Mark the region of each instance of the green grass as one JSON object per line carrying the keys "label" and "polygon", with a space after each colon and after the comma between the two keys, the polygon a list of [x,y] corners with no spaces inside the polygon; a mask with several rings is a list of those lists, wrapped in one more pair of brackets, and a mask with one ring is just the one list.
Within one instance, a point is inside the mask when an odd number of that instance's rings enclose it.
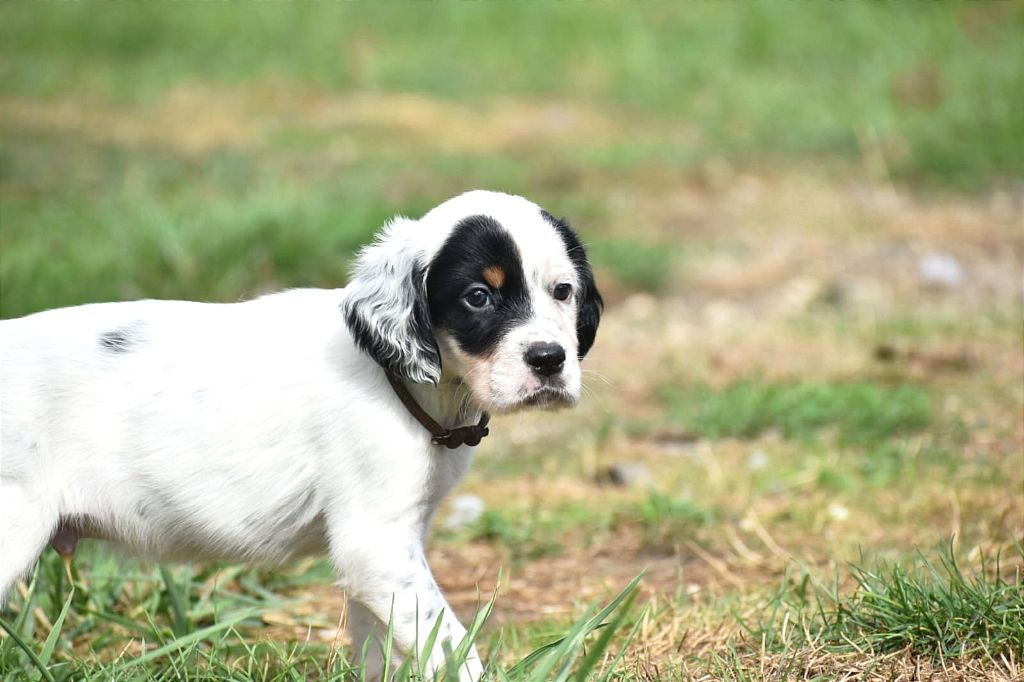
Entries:
{"label": "green grass", "polygon": [[561,552],[564,547],[564,535],[571,528],[576,528],[579,521],[583,519],[593,522],[594,516],[591,510],[574,506],[557,510],[547,510],[543,518],[527,511],[517,512],[488,509],[472,525],[459,535],[467,541],[482,541],[506,548],[513,562],[522,562]]}
{"label": "green grass", "polygon": [[959,566],[954,553],[945,553],[935,563],[922,556],[907,569],[898,565],[886,570],[869,570],[859,566],[855,571],[856,589],[852,595],[838,601],[835,610],[826,624],[828,636],[838,647],[861,641],[877,651],[887,652],[910,648],[919,653],[945,658],[985,654],[995,656],[1024,651],[1024,589],[1019,566],[1011,578],[1004,575],[997,560],[992,567],[984,565],[974,573],[967,573]]}
{"label": "green grass", "polygon": [[653,548],[671,548],[686,539],[696,536],[699,531],[719,520],[719,515],[715,511],[703,507],[688,499],[682,499],[656,492],[652,492],[633,505],[623,507],[616,512],[615,525],[633,525],[640,529],[646,545]]}
{"label": "green grass", "polygon": [[[529,478],[530,500],[510,493],[463,532],[435,531],[431,541],[466,558],[493,551],[517,576],[579,555],[581,576],[590,551],[619,551],[631,573],[651,557],[680,562],[678,582],[654,586],[658,610],[641,613],[629,588],[607,611],[488,625],[477,637],[497,679],[669,678],[697,634],[714,631],[712,650],[697,661],[716,680],[830,676],[817,654],[860,655],[869,665],[895,650],[955,664],[1021,650],[1020,575],[946,554],[908,559],[914,545],[930,547],[955,524],[962,547],[1004,546],[1019,535],[1019,429],[1020,383],[1000,354],[1019,347],[1019,301],[985,289],[1000,281],[994,249],[1012,255],[1019,244],[987,201],[949,194],[923,198],[916,189],[989,193],[1024,178],[1024,11],[1014,3],[784,3],[737,6],[713,3],[231,6],[0,4],[0,318],[82,302],[150,297],[229,301],[288,286],[343,286],[352,254],[395,212],[416,215],[465,188],[485,187],[525,194],[578,226],[608,294],[603,373],[632,367],[660,314],[685,313],[678,328],[650,348],[666,358],[651,374],[597,385],[578,420],[534,415],[553,435],[494,441],[463,485],[478,492]],[[0,677],[7,679],[347,679],[357,676],[350,650],[332,657],[328,642],[263,622],[335,579],[326,561],[270,569],[213,565],[147,568],[84,541],[72,593],[52,552],[40,563],[28,603],[15,596],[0,643]],[[757,266],[778,236],[798,264],[823,252],[803,247],[802,231],[837,255],[869,238],[892,253],[948,247],[971,273],[964,290],[909,297],[895,286],[896,310],[864,312],[838,301],[780,321],[754,303],[750,329],[793,339],[796,354],[806,338],[866,357],[882,342],[899,352],[849,381],[846,366],[774,383],[754,373],[721,388],[664,381],[697,362],[699,376],[719,387],[714,353],[690,312],[734,295],[715,273]],[[430,130],[342,116],[352,98],[369,95],[390,108],[405,93],[424,105],[409,116]],[[650,467],[654,490],[613,489],[594,482],[603,464],[634,457]],[[772,215],[773,197],[756,195],[809,175],[823,188],[799,215]],[[672,299],[635,325],[618,300],[637,290]],[[519,106],[538,129],[501,145],[498,113]],[[819,581],[862,543],[874,555],[905,562],[839,569],[836,586]],[[796,565],[807,569],[751,616],[744,606]],[[968,362],[943,369],[914,359],[962,346]],[[225,139],[189,148],[186,132],[226,126]],[[812,222],[835,220],[823,201],[847,202],[855,215],[818,231]],[[875,190],[893,180],[900,200],[897,208],[875,207]],[[322,631],[337,625],[334,602],[308,617]],[[722,630],[734,604],[747,630],[743,641]],[[681,431],[699,442],[662,442],[655,431]],[[475,138],[458,139],[462,119],[483,123]],[[459,123],[429,117],[433,105],[462,114]],[[886,263],[867,279],[886,285],[895,270]],[[591,117],[607,125],[607,134],[586,134]],[[614,660],[640,626],[627,662]],[[649,646],[655,646],[654,669],[639,666]],[[176,115],[178,97],[200,100]],[[713,564],[686,551],[692,542]],[[624,329],[643,333],[626,344]]]}
{"label": "green grass", "polygon": [[[1024,577],[1019,564],[1010,570],[995,557],[984,556],[974,568],[964,567],[949,546],[932,558],[920,553],[908,562],[870,567],[863,561],[851,567],[854,589],[842,591],[806,580],[787,581],[759,616],[743,623],[754,640],[775,651],[815,643],[838,653],[865,651],[880,654],[908,650],[930,659],[947,659],[982,656],[994,659],[1024,652]],[[785,618],[807,627],[790,627],[788,637],[780,626]],[[1018,544],[1015,554],[1024,559],[1024,552]]]}
{"label": "green grass", "polygon": [[[6,679],[42,679],[52,682],[72,679],[221,680],[309,680],[363,680],[365,671],[352,663],[353,651],[332,655],[328,645],[299,640],[286,643],[252,637],[262,612],[282,605],[283,599],[260,587],[257,595],[247,594],[243,585],[256,583],[230,571],[222,577],[227,583],[238,577],[242,586],[208,592],[199,586],[215,572],[192,576],[189,569],[160,570],[126,579],[107,575],[116,585],[112,591],[102,572],[103,559],[98,553],[86,551],[82,560],[93,568],[88,581],[67,586],[59,558],[50,554],[39,563],[25,599],[16,599],[13,620],[0,620],[6,638],[0,641],[0,674]],[[633,608],[640,576],[602,607],[594,605],[558,635],[509,665],[496,664],[502,655],[502,631],[491,634],[486,646],[493,659],[488,668],[490,679],[533,680],[609,679],[633,635],[639,614]],[[450,653],[449,670],[459,670],[468,653],[469,643],[482,638],[481,632],[494,600],[484,606],[468,626],[469,636]],[[389,664],[396,680],[423,679],[419,659],[413,657]],[[150,597],[131,596],[131,610],[125,614],[126,603],[112,596],[119,590],[141,587]],[[73,639],[90,631],[89,651],[85,655],[70,648]],[[114,655],[142,642],[148,646],[141,655]],[[424,633],[423,646],[425,651],[437,635]],[[39,626],[38,613],[53,623],[48,629]]]}
{"label": "green grass", "polygon": [[622,285],[631,290],[659,293],[664,293],[671,282],[673,268],[681,258],[677,248],[667,244],[651,244],[633,239],[613,238],[589,238],[586,245],[588,255],[598,267],[605,269],[615,276]]}
{"label": "green grass", "polygon": [[[648,238],[645,218],[623,205],[614,216],[593,201],[609,187],[644,181],[647,172],[671,172],[699,181],[709,160],[736,167],[799,164],[861,168],[863,157],[884,156],[887,172],[916,186],[987,189],[1024,176],[1024,125],[1021,121],[1024,12],[1012,5],[828,5],[781,3],[744,9],[710,4],[623,6],[483,4],[419,7],[334,5],[182,8],[154,5],[104,7],[7,3],[0,7],[0,78],[7,101],[34,101],[48,110],[60,101],[100,117],[90,129],[0,117],[0,317],[76,303],[148,296],[234,300],[274,286],[343,285],[350,253],[396,211],[416,214],[452,194],[480,185],[525,194],[578,221],[598,267],[627,289],[665,293],[680,262],[680,245]],[[582,107],[613,120],[610,136],[528,138],[509,148],[494,149],[485,130],[478,147],[456,148],[363,122],[317,123],[308,120],[303,92],[342,107],[353,93],[418,93],[428,100],[460,105],[482,120],[501,97],[554,106]],[[179,86],[207,87],[209,96],[226,92],[227,127],[252,124],[258,132],[248,141],[183,151],[159,125],[185,130],[205,125],[205,110],[194,119],[152,125],[147,139],[123,143],[116,111],[142,121]]]}
{"label": "green grass", "polygon": [[980,189],[993,180],[1020,177],[1024,168],[1018,150],[1024,142],[1022,70],[1024,13],[1016,5],[903,5],[775,3],[742,9],[711,4],[657,5],[643,7],[554,5],[541,8],[516,4],[441,5],[415,8],[388,6],[143,7],[39,7],[9,3],[2,10],[0,80],[9,92],[35,97],[87,97],[126,102],[145,101],[186,80],[231,85],[272,76],[342,93],[355,89],[428,93],[453,100],[471,101],[509,95],[579,100],[639,114],[638,135],[646,115],[670,120],[698,130],[698,141],[674,145],[669,137],[652,146],[662,158],[689,161],[712,155],[763,161],[764,155],[861,157],[866,139],[877,139],[892,171],[901,178]]}
{"label": "green grass", "polygon": [[[365,198],[353,192],[314,193],[280,190],[233,201],[228,199],[205,201],[191,191],[167,200],[142,192],[96,202],[5,202],[0,246],[6,254],[0,265],[3,288],[0,304],[4,317],[13,317],[44,308],[98,301],[131,299],[142,297],[224,301],[236,300],[286,286],[344,286],[352,253],[368,241],[390,213],[379,200]],[[46,226],[45,235],[40,235],[37,226]]]}
{"label": "green grass", "polygon": [[607,542],[617,532],[628,528],[636,530],[646,548],[660,552],[671,551],[674,546],[719,521],[721,515],[715,510],[703,507],[691,501],[652,490],[645,495],[634,499],[604,504],[599,507],[586,503],[567,503],[555,506],[533,507],[498,507],[487,509],[470,527],[457,531],[440,531],[439,540],[450,542],[485,542],[508,552],[509,559],[516,565],[550,555],[560,555],[567,546],[591,547]]}
{"label": "green grass", "polygon": [[670,418],[701,436],[712,438],[730,437],[752,438],[775,428],[787,439],[809,438],[827,427],[836,429],[841,442],[860,445],[877,444],[893,437],[918,432],[930,424],[930,400],[926,390],[910,385],[890,387],[862,381],[851,382],[775,384],[745,379],[719,391],[703,386],[688,387],[668,386],[662,388]]}
{"label": "green grass", "polygon": [[[851,567],[854,588],[840,591],[805,572],[784,579],[779,589],[759,606],[734,615],[745,635],[726,647],[684,656],[686,672],[701,679],[748,681],[771,679],[931,679],[933,675],[945,679],[1014,680],[1019,669],[1014,662],[1024,648],[1024,583],[1019,566],[1011,571],[989,556],[967,568],[949,547],[936,553],[919,554],[905,562],[869,566],[863,561]],[[1017,559],[1022,557],[1019,545],[1014,552]]]}

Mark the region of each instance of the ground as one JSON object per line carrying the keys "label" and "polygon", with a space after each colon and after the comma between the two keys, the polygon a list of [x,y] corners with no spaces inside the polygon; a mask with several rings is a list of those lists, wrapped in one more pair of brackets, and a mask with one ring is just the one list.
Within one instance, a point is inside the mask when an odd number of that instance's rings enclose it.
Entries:
{"label": "ground", "polygon": [[[478,496],[486,511],[465,527],[449,528],[450,502],[442,507],[430,539],[430,564],[463,623],[493,597],[493,610],[476,641],[505,672],[551,642],[580,633],[593,604],[606,604],[643,573],[636,595],[603,618],[613,624],[571,651],[601,654],[582,675],[615,679],[1019,679],[1024,677],[1024,376],[1022,270],[1024,259],[1020,110],[1021,12],[1008,6],[921,9],[920,13],[851,6],[826,36],[794,4],[735,16],[707,4],[682,13],[665,4],[634,15],[614,7],[549,10],[542,25],[522,10],[496,5],[415,15],[393,9],[177,13],[149,8],[94,17],[75,7],[36,15],[14,5],[3,8],[0,113],[0,315],[9,318],[58,305],[147,297],[235,300],[286,286],[342,286],[353,253],[393,213],[417,214],[455,193],[479,186],[524,194],[572,222],[586,242],[607,304],[595,347],[584,363],[586,395],[577,410],[497,418],[458,494]],[[144,566],[87,541],[77,556],[72,597],[58,558],[50,553],[1,615],[0,669],[15,676],[268,679],[345,678],[344,601],[322,559],[277,566]],[[516,39],[497,49],[485,29],[496,24]]]}

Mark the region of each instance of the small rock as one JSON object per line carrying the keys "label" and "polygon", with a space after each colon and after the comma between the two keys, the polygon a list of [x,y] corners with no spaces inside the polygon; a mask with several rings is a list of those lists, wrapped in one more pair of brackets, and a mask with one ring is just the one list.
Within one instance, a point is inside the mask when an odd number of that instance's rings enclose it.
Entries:
{"label": "small rock", "polygon": [[613,485],[620,487],[650,487],[654,481],[647,467],[643,463],[637,462],[620,462],[612,465],[607,469],[605,478]]}
{"label": "small rock", "polygon": [[452,511],[444,522],[444,528],[451,530],[458,530],[469,526],[481,517],[485,510],[486,505],[482,499],[475,495],[466,494],[454,497],[451,503]]}
{"label": "small rock", "polygon": [[886,342],[883,342],[876,345],[873,351],[873,355],[874,359],[883,362],[894,362],[900,358],[902,354],[898,348],[891,344]]}
{"label": "small rock", "polygon": [[747,461],[747,465],[750,470],[755,471],[763,470],[767,466],[768,460],[768,455],[764,450],[758,449],[750,454]]}
{"label": "small rock", "polygon": [[923,284],[930,286],[936,286],[950,288],[955,288],[963,284],[966,278],[964,268],[957,259],[948,254],[932,252],[921,257],[918,267],[919,277]]}
{"label": "small rock", "polygon": [[839,503],[833,502],[828,505],[827,512],[830,518],[835,521],[840,522],[844,521],[848,518],[850,513],[847,507]]}

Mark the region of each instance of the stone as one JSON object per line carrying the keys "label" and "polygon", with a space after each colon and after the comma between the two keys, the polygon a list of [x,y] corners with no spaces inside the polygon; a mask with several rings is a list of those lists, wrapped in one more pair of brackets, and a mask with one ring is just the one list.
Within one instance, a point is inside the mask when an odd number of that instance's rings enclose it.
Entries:
{"label": "stone", "polygon": [[653,479],[648,469],[645,464],[638,462],[619,462],[608,467],[605,478],[613,485],[620,487],[650,487],[653,483]]}
{"label": "stone", "polygon": [[482,516],[486,508],[484,501],[478,496],[470,494],[464,494],[453,497],[451,503],[451,511],[444,523],[445,528],[451,530],[460,530],[473,524]]}

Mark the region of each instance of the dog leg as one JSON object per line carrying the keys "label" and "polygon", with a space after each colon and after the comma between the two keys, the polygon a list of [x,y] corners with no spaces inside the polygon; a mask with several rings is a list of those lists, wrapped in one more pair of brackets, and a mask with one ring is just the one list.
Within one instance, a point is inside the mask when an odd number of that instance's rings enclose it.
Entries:
{"label": "dog leg", "polygon": [[[360,603],[350,599],[348,607],[348,624],[351,637],[352,647],[356,660],[365,669],[365,680],[380,680],[383,673],[383,662],[382,649],[386,631],[381,623],[372,612]],[[391,669],[394,670],[394,658]]]}
{"label": "dog leg", "polygon": [[[426,657],[424,668],[429,680],[445,667],[444,642],[454,649],[467,633],[457,620],[433,578],[421,548],[415,547],[391,552],[380,552],[372,557],[365,556],[357,574],[353,575],[351,562],[347,562],[349,569],[343,572],[350,584],[350,622],[352,626],[353,646],[360,652],[367,637],[371,637],[365,660],[368,680],[383,673],[381,657],[386,624],[390,623],[394,643],[402,656],[421,654]],[[477,649],[472,647],[458,675],[458,679],[468,681],[480,679],[483,669]],[[424,646],[439,616],[442,621],[431,652],[416,651]],[[392,670],[401,663],[401,657],[392,652]]]}
{"label": "dog leg", "polygon": [[57,523],[57,515],[49,514],[38,498],[33,498],[20,486],[3,481],[0,485],[0,604],[5,603],[8,591],[17,579],[26,574],[46,546]]}

